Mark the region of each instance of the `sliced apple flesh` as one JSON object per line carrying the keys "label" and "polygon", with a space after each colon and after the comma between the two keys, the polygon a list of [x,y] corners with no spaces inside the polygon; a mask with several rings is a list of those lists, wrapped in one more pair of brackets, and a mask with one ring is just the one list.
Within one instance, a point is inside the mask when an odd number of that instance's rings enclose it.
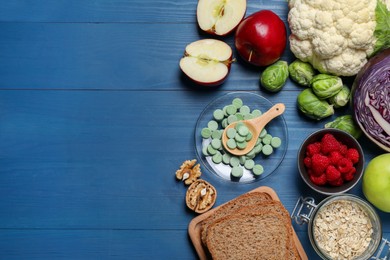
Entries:
{"label": "sliced apple flesh", "polygon": [[197,7],[197,19],[199,27],[204,31],[213,34],[222,36],[228,34],[234,30],[243,19],[245,15],[246,9],[246,0],[199,0]]}
{"label": "sliced apple flesh", "polygon": [[199,84],[209,86],[218,85],[223,83],[230,71],[232,59],[232,50],[230,46],[224,42],[214,39],[206,39],[193,42],[186,46],[183,58],[180,61],[180,68],[190,79]]}

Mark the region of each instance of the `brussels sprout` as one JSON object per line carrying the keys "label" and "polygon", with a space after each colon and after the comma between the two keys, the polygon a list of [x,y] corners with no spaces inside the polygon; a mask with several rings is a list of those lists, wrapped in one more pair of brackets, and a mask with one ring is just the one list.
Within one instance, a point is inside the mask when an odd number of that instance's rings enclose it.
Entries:
{"label": "brussels sprout", "polygon": [[277,61],[277,62],[269,66],[265,69],[261,75],[260,80],[262,86],[269,91],[274,92],[280,91],[285,84],[288,77],[288,65],[286,61]]}
{"label": "brussels sprout", "polygon": [[334,110],[332,105],[331,105],[325,100],[320,100],[313,92],[310,88],[306,88],[308,89],[303,90],[298,96],[297,100],[299,109],[307,116],[310,118],[319,120],[332,115],[334,114]]}
{"label": "brussels sprout", "polygon": [[334,105],[335,108],[337,108],[345,106],[348,102],[350,98],[350,93],[351,93],[350,89],[346,86],[344,85],[340,91],[335,95],[329,98],[329,100],[328,100],[330,104]]}
{"label": "brussels sprout", "polygon": [[310,83],[314,93],[316,94],[319,99],[326,99],[331,97],[335,95],[342,89],[343,85],[343,83],[340,77],[331,75],[323,74],[319,74],[315,76],[314,76]]}
{"label": "brussels sprout", "polygon": [[304,62],[298,59],[297,59],[289,65],[288,69],[289,73],[291,79],[297,83],[303,86],[309,86],[311,81],[315,74],[315,71],[311,64],[309,63]]}
{"label": "brussels sprout", "polygon": [[333,121],[325,124],[324,128],[336,128],[347,132],[357,139],[361,136],[362,132],[358,125],[356,124],[351,115],[343,115],[345,116],[340,116],[338,117]]}

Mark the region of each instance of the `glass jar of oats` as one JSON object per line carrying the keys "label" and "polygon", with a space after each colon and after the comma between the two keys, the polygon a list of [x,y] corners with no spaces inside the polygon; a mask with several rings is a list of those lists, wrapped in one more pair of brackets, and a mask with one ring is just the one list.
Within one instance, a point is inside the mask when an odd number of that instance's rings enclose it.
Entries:
{"label": "glass jar of oats", "polygon": [[[308,223],[308,233],[310,241],[315,251],[322,259],[329,260],[363,260],[370,259],[377,251],[382,239],[382,229],[380,219],[374,208],[365,201],[355,195],[347,194],[331,196],[325,199],[320,203],[317,206],[313,198],[301,198],[294,209],[292,216],[298,224]],[[382,259],[378,257],[372,259]]]}

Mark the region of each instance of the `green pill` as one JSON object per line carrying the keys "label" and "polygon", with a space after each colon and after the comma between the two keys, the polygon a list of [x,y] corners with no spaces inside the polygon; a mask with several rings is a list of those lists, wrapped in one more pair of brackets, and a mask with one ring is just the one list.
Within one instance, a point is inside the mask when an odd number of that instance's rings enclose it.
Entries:
{"label": "green pill", "polygon": [[213,131],[218,129],[218,123],[216,121],[212,120],[208,122],[208,128],[212,130]]}
{"label": "green pill", "polygon": [[220,139],[212,139],[211,144],[212,147],[217,150],[221,148],[222,143]]}
{"label": "green pill", "polygon": [[254,118],[255,117],[251,114],[245,114],[244,119],[245,120],[249,120]]}
{"label": "green pill", "polygon": [[218,164],[222,162],[222,154],[219,152],[216,153],[216,154],[212,156],[212,161],[216,164]]}
{"label": "green pill", "polygon": [[261,143],[257,145],[255,145],[254,150],[255,154],[259,154],[262,150],[263,146],[263,144]]}
{"label": "green pill", "polygon": [[201,136],[206,139],[211,137],[212,133],[212,130],[209,128],[203,128],[201,131]]}
{"label": "green pill", "polygon": [[260,138],[264,138],[266,136],[267,132],[268,131],[264,128],[263,128],[259,136]]}
{"label": "green pill", "polygon": [[234,128],[230,128],[228,129],[227,129],[226,133],[227,137],[231,139],[232,138],[234,138],[237,132]]}
{"label": "green pill", "polygon": [[247,139],[246,138],[245,136],[242,136],[238,134],[236,134],[234,138],[237,142],[243,142]]}
{"label": "green pill", "polygon": [[237,146],[237,144],[235,140],[233,139],[228,139],[227,143],[226,141],[226,145],[227,145],[229,149],[235,149]]}
{"label": "green pill", "polygon": [[228,126],[228,122],[227,118],[224,118],[221,123],[222,128],[226,128]]}
{"label": "green pill", "polygon": [[246,137],[246,141],[250,141],[251,140],[253,136],[251,132],[249,132]]}
{"label": "green pill", "polygon": [[241,155],[240,157],[239,155],[239,160],[241,165],[244,165],[246,161],[246,156],[245,155]]}
{"label": "green pill", "polygon": [[241,142],[237,142],[237,148],[241,150],[245,149],[247,146],[247,142],[245,141]]}
{"label": "green pill", "polygon": [[255,152],[255,148],[254,148],[245,155],[249,158],[254,158],[256,154]]}
{"label": "green pill", "polygon": [[271,142],[272,136],[269,134],[265,134],[267,135],[263,137],[262,141],[264,145],[270,144]]}
{"label": "green pill", "polygon": [[219,109],[218,109],[214,111],[213,114],[215,120],[219,121],[223,120],[223,119],[225,115],[223,110]]}
{"label": "green pill", "polygon": [[216,130],[212,132],[211,137],[213,139],[221,139],[222,135],[222,132],[218,130]]}
{"label": "green pill", "polygon": [[228,105],[226,109],[226,113],[229,115],[233,115],[237,112],[237,108],[233,105]]}
{"label": "green pill", "polygon": [[254,166],[252,170],[253,174],[257,176],[261,175],[264,171],[263,166],[259,164],[258,164],[254,165]]}
{"label": "green pill", "polygon": [[230,124],[237,121],[237,117],[234,115],[229,115],[227,119],[228,124]]}
{"label": "green pill", "polygon": [[245,114],[249,114],[250,112],[250,108],[248,106],[244,105],[239,109],[240,113],[241,113],[245,115]]}
{"label": "green pill", "polygon": [[235,128],[238,132],[238,130],[240,127],[245,126],[245,123],[241,122],[237,122],[235,126]]}
{"label": "green pill", "polygon": [[254,118],[258,117],[263,114],[262,113],[259,109],[258,109],[256,109],[251,112],[251,113]]}
{"label": "green pill", "polygon": [[244,164],[244,167],[249,170],[253,169],[253,168],[255,164],[255,163],[254,161],[250,159],[251,160],[246,160]]}
{"label": "green pill", "polygon": [[208,146],[206,145],[205,144],[202,148],[202,154],[205,156],[209,156],[209,154],[207,150]]}
{"label": "green pill", "polygon": [[211,144],[210,143],[207,147],[207,151],[209,155],[215,155],[217,151],[213,148]]}
{"label": "green pill", "polygon": [[222,162],[227,165],[228,164],[230,163],[230,158],[232,157],[228,154],[226,153],[222,155]]}
{"label": "green pill", "polygon": [[232,103],[237,109],[241,108],[242,104],[243,106],[243,101],[239,98],[234,98],[232,102]]}
{"label": "green pill", "polygon": [[248,135],[249,131],[248,127],[246,126],[241,126],[238,130],[239,135],[246,137]]}
{"label": "green pill", "polygon": [[265,144],[262,149],[262,153],[267,156],[272,154],[273,152],[273,147],[269,144]]}
{"label": "green pill", "polygon": [[238,121],[244,120],[244,115],[240,113],[236,113],[235,116],[236,116]]}
{"label": "green pill", "polygon": [[234,166],[236,167],[233,167],[231,171],[231,175],[237,178],[239,178],[243,176],[243,168],[239,166]]}
{"label": "green pill", "polygon": [[229,163],[231,167],[234,167],[239,165],[240,163],[239,158],[234,156],[233,155],[230,159],[230,162]]}
{"label": "green pill", "polygon": [[281,143],[282,143],[280,138],[278,137],[272,137],[271,142],[271,146],[275,148],[276,148],[280,147]]}

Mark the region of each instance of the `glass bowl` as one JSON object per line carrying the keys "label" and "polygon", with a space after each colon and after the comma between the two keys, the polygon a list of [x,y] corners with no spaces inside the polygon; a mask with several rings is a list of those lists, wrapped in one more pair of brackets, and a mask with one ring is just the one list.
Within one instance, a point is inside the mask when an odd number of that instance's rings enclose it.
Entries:
{"label": "glass bowl", "polygon": [[[288,144],[288,136],[286,123],[283,115],[276,117],[265,126],[266,132],[275,137],[279,137],[281,141],[281,145],[273,150],[272,154],[268,155],[265,155],[261,152],[256,155],[253,160],[256,164],[260,164],[263,168],[263,172],[257,175],[251,170],[246,169],[243,165],[238,166],[243,169],[242,177],[233,177],[231,172],[232,168],[230,164],[220,163],[214,163],[211,156],[205,156],[202,149],[211,142],[211,138],[203,138],[201,134],[202,129],[208,126],[209,121],[214,120],[213,114],[215,110],[222,109],[226,106],[232,104],[233,99],[238,98],[242,100],[244,105],[248,106],[252,110],[259,110],[263,113],[270,109],[274,104],[267,99],[257,94],[249,92],[232,92],[217,98],[206,106],[200,115],[196,123],[195,134],[196,153],[201,164],[211,173],[226,181],[238,183],[249,183],[261,180],[273,173],[280,165],[286,153]],[[221,121],[218,124],[218,129],[222,131]],[[222,149],[221,153],[226,153],[224,149]]]}

